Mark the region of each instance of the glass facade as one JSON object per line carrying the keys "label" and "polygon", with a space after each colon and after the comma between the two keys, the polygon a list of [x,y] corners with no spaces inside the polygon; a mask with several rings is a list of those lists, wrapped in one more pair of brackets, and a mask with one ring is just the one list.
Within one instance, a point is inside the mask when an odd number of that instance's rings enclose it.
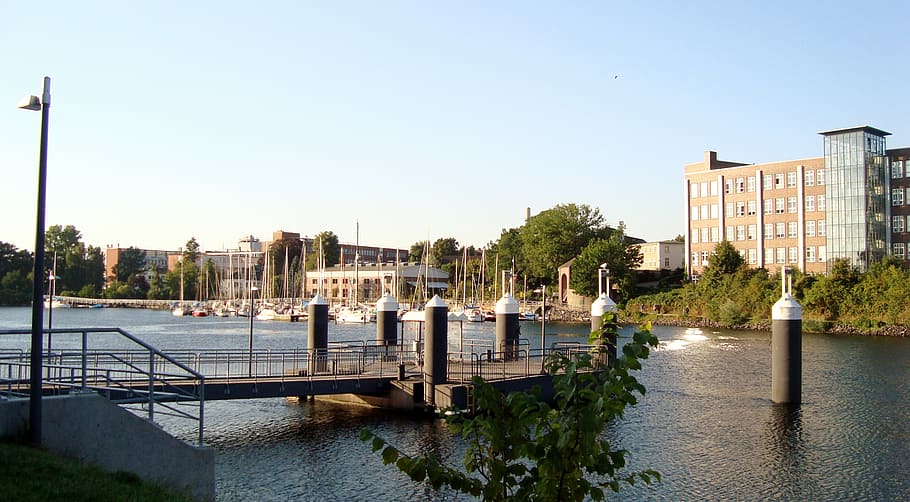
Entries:
{"label": "glass facade", "polygon": [[890,179],[886,154],[885,137],[888,133],[869,127],[861,127],[852,129],[824,132],[824,157],[827,179],[825,212],[827,223],[827,253],[829,263],[838,258],[845,258],[862,270],[866,270],[871,261],[880,260],[890,249],[890,233],[888,227],[890,220]]}

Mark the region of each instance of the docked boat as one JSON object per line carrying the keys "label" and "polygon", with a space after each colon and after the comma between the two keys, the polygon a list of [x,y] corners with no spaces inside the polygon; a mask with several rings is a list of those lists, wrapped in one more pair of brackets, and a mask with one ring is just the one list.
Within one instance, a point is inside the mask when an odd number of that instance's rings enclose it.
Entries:
{"label": "docked boat", "polygon": [[343,307],[337,311],[335,317],[336,322],[343,323],[367,323],[375,320],[375,318],[370,311],[361,307]]}

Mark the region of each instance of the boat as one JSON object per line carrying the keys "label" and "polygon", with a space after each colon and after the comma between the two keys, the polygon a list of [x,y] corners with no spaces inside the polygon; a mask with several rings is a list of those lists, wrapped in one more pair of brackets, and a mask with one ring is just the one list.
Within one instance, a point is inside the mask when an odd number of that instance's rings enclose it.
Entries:
{"label": "boat", "polygon": [[44,308],[51,308],[55,309],[62,308],[69,308],[70,306],[69,304],[64,302],[60,298],[55,296],[52,300],[50,299],[44,299]]}
{"label": "boat", "polygon": [[375,320],[375,318],[371,311],[362,307],[342,307],[336,312],[335,319],[336,322],[345,323],[367,323]]}
{"label": "boat", "polygon": [[186,308],[181,304],[176,304],[172,310],[171,311],[172,315],[180,317],[180,316],[184,316],[189,314],[189,310]]}
{"label": "boat", "polygon": [[279,316],[278,312],[271,308],[261,308],[255,317],[258,320],[276,320]]}
{"label": "boat", "polygon": [[191,311],[191,315],[194,317],[206,317],[210,314],[209,313],[206,308],[196,308]]}
{"label": "boat", "polygon": [[529,311],[519,312],[519,320],[522,321],[536,321],[538,320],[538,316],[535,312]]}

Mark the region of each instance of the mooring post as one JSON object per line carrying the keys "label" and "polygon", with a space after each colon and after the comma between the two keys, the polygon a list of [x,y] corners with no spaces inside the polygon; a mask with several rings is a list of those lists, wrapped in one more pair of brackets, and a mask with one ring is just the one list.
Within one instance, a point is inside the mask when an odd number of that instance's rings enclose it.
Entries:
{"label": "mooring post", "polygon": [[424,391],[425,402],[431,406],[435,406],[435,385],[446,383],[447,379],[447,342],[448,330],[447,326],[448,310],[447,304],[437,295],[432,298],[426,305],[425,313],[426,337],[424,348]]}
{"label": "mooring post", "polygon": [[[590,326],[592,332],[600,330],[603,323],[603,315],[607,312],[615,312],[617,309],[616,303],[608,296],[606,292],[601,292],[598,298],[591,304],[591,317]],[[617,356],[617,342],[616,335],[612,333],[608,335],[608,342],[607,352],[609,361],[614,361]]]}
{"label": "mooring post", "polygon": [[320,372],[325,371],[328,352],[328,314],[329,306],[327,301],[320,294],[316,294],[309,303],[308,308],[308,336],[307,345],[309,357],[310,358],[308,368],[310,375]]}
{"label": "mooring post", "polygon": [[772,333],[771,337],[772,363],[772,402],[782,404],[799,404],[801,400],[801,337],[802,309],[800,305],[791,295],[792,289],[791,270],[782,267],[782,297],[772,306]]}
{"label": "mooring post", "polygon": [[376,303],[377,317],[377,341],[380,346],[391,345],[397,345],[397,329],[398,320],[397,316],[399,305],[396,299],[387,291]]}
{"label": "mooring post", "polygon": [[505,293],[497,302],[495,306],[496,325],[495,330],[495,341],[496,345],[494,352],[501,353],[504,360],[512,360],[518,357],[518,345],[520,332],[519,319],[519,304],[510,293]]}

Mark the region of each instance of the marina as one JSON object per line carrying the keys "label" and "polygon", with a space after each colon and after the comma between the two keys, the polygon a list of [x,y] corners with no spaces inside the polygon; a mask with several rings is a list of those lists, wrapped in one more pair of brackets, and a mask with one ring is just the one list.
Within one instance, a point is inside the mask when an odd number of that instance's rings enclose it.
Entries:
{"label": "marina", "polygon": [[[803,336],[803,404],[798,408],[775,406],[770,403],[770,334],[758,332],[708,331],[657,326],[653,331],[662,342],[638,376],[649,392],[606,434],[629,452],[630,469],[656,468],[664,477],[658,485],[627,487],[612,499],[843,500],[897,500],[910,498],[910,483],[904,474],[910,462],[910,343],[907,339],[814,335]],[[410,500],[462,500],[460,496],[412,482],[375,455],[356,438],[364,426],[407,451],[433,451],[451,465],[459,465],[465,444],[436,419],[317,399],[266,398],[207,403],[205,442],[216,448],[216,492],[219,500],[355,500],[403,498]],[[248,319],[172,317],[166,310],[108,309],[64,309],[54,314],[55,327],[102,326],[119,327],[163,349],[172,351],[243,350],[247,341]],[[306,323],[255,322],[256,349],[289,350],[306,347]],[[374,339],[375,324],[330,324],[329,341]],[[586,337],[586,325],[548,323],[548,342],[582,342]],[[1,308],[0,329],[20,329],[28,326],[29,308]],[[464,323],[464,340],[492,341],[494,323]],[[162,425],[187,441],[195,441],[194,425],[162,415]],[[539,323],[521,323],[522,336],[535,348]],[[459,333],[450,330],[450,351],[458,347]],[[632,332],[624,328],[620,342]]]}

